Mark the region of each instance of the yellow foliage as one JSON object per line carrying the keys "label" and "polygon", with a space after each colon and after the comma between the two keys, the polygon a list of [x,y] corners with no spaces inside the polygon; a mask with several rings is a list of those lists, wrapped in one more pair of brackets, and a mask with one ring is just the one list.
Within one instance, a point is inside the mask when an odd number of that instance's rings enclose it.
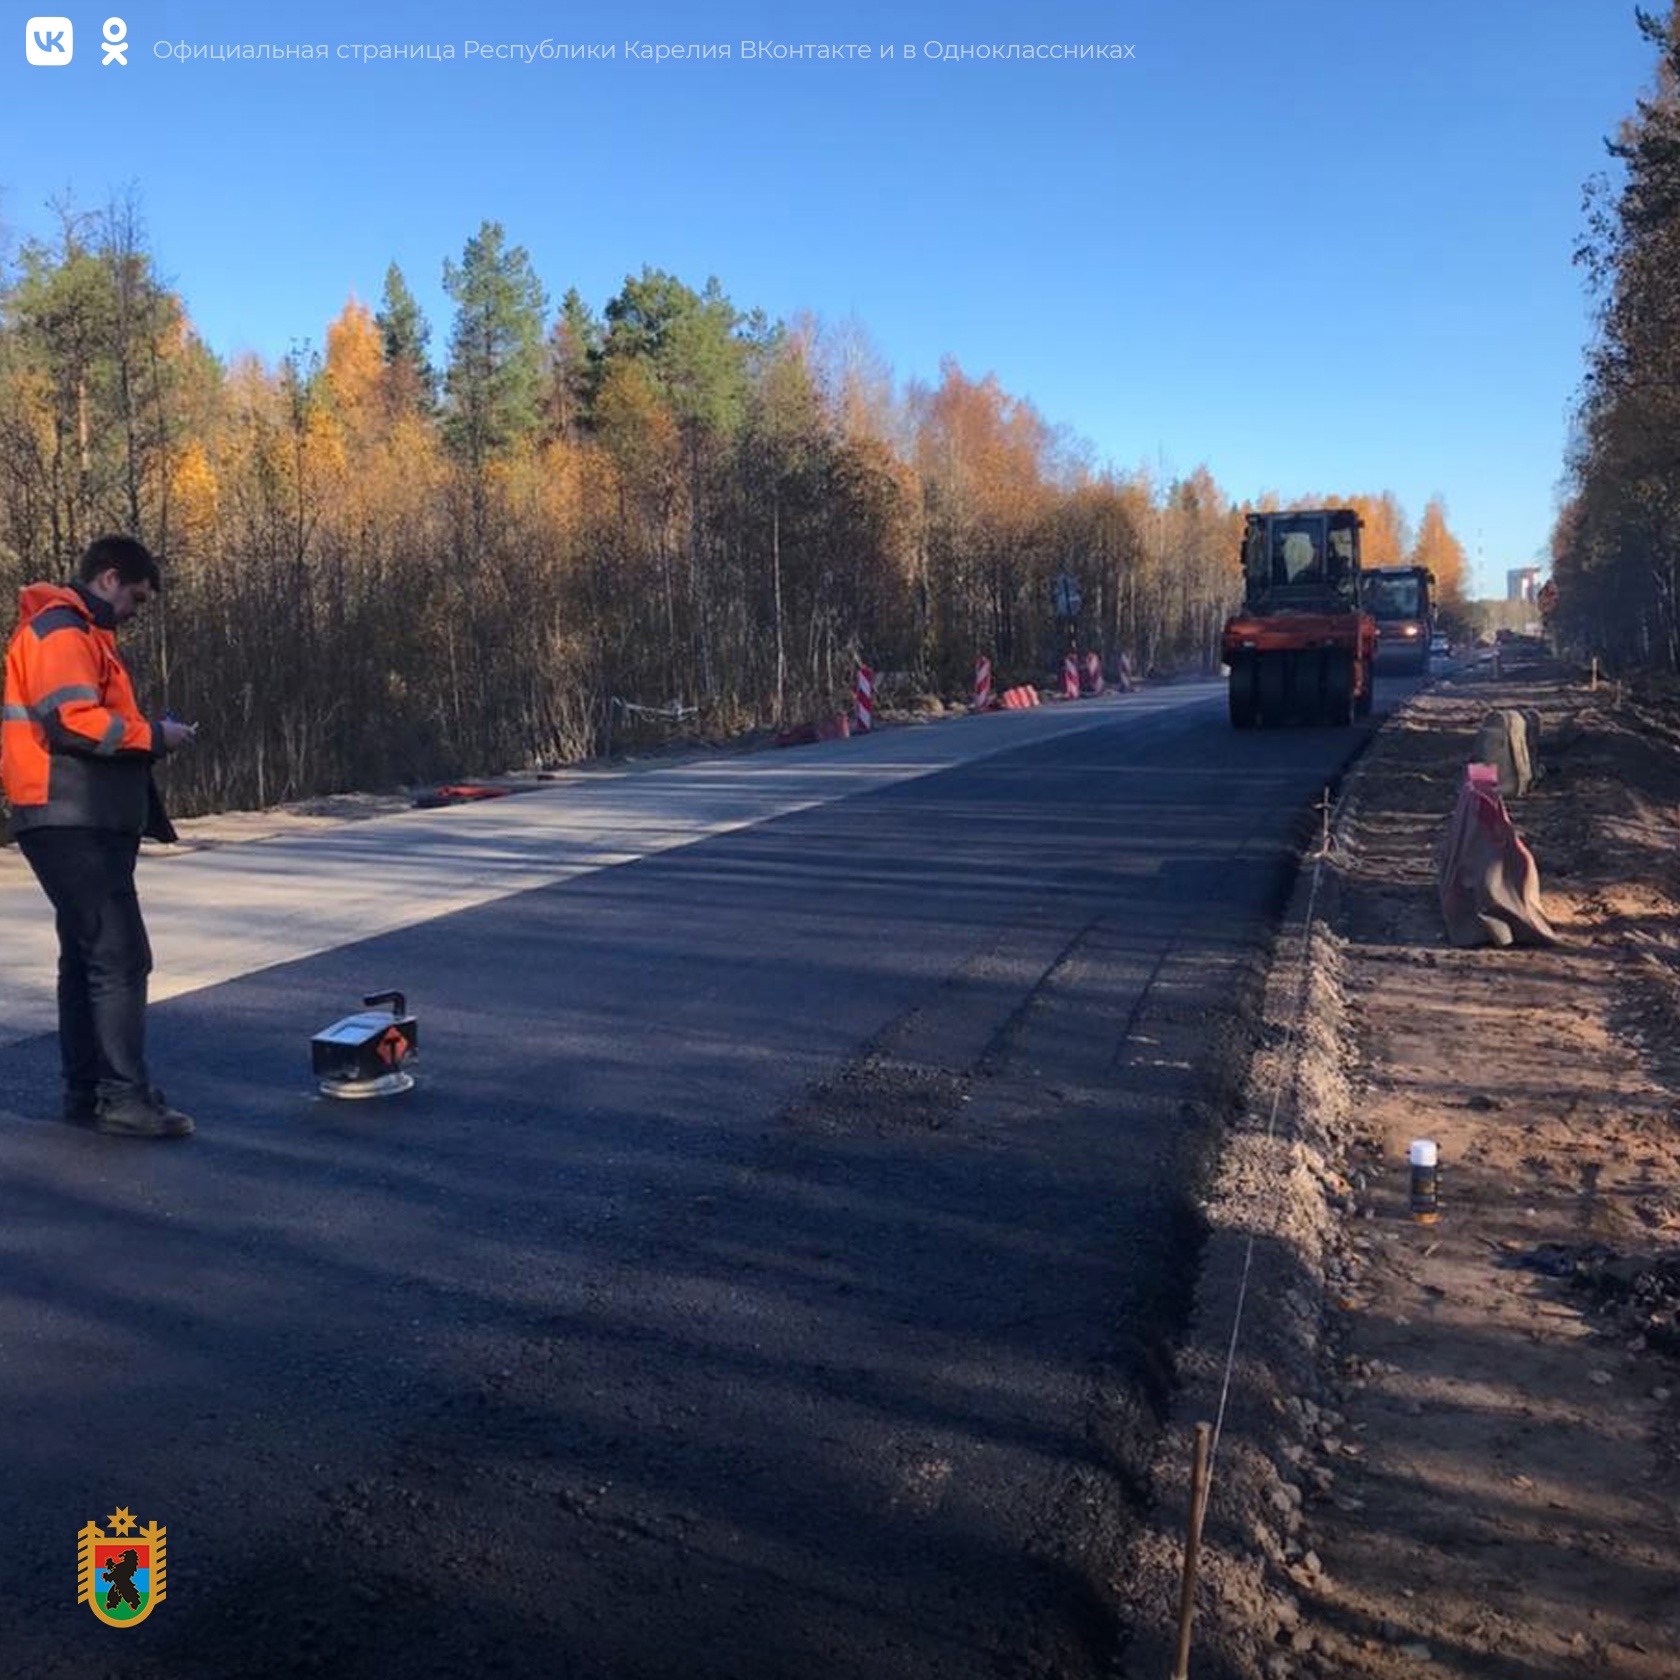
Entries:
{"label": "yellow foliage", "polygon": [[539,452],[536,462],[538,473],[538,509],[541,519],[569,535],[580,522],[583,492],[583,473],[586,447],[572,442],[558,439],[545,444]]}
{"label": "yellow foliage", "polygon": [[1437,599],[1456,606],[1464,600],[1466,580],[1466,557],[1464,548],[1447,524],[1445,503],[1436,496],[1427,505],[1411,558],[1413,564],[1426,566],[1434,573]]}
{"label": "yellow foliage", "polygon": [[49,458],[53,453],[56,412],[55,393],[51,377],[43,370],[19,364],[0,369],[0,413],[5,415],[10,427],[28,436],[37,458]]}
{"label": "yellow foliage", "polygon": [[640,362],[621,358],[609,369],[596,404],[597,428],[602,442],[616,468],[626,495],[638,510],[655,541],[672,514],[681,483],[681,439],[675,418]]}
{"label": "yellow foliage", "polygon": [[197,338],[197,333],[179,298],[169,296],[164,304],[169,313],[164,327],[159,337],[159,349],[166,358],[177,359],[185,357]]}
{"label": "yellow foliage", "polygon": [[940,386],[920,395],[915,456],[924,483],[937,486],[941,505],[964,533],[964,547],[986,546],[988,539],[1001,549],[1017,549],[1028,532],[1039,529],[1053,493],[1049,482],[1050,430],[1031,403],[1008,395],[994,374],[977,381],[969,379],[953,359],[944,361]]}
{"label": "yellow foliage", "polygon": [[1392,492],[1385,491],[1379,494],[1352,496],[1337,504],[1351,507],[1359,513],[1364,522],[1361,538],[1361,562],[1367,567],[1399,566],[1406,563],[1406,521],[1397,499]]}
{"label": "yellow foliage", "polygon": [[203,444],[194,438],[176,454],[170,478],[170,494],[173,519],[172,554],[178,552],[190,556],[202,555],[213,538],[218,515],[219,486],[216,475]]}
{"label": "yellow foliage", "polygon": [[[1343,494],[1310,494],[1292,498],[1288,505],[1292,509],[1315,508],[1348,508],[1358,513],[1363,521],[1360,543],[1362,565],[1367,568],[1409,565],[1407,519],[1393,491],[1385,490],[1377,493]],[[1270,507],[1276,509],[1276,496],[1270,498]],[[1261,511],[1268,510],[1263,502]]]}
{"label": "yellow foliage", "polygon": [[306,472],[336,479],[344,476],[347,466],[346,426],[337,416],[322,408],[313,408],[309,414],[305,428]]}
{"label": "yellow foliage", "polygon": [[222,383],[228,411],[241,419],[256,418],[277,412],[279,400],[277,385],[255,354],[242,353],[233,360]]}
{"label": "yellow foliage", "polygon": [[387,438],[384,457],[389,488],[400,498],[420,507],[436,495],[446,476],[446,464],[435,427],[421,415],[411,411],[393,423]]}
{"label": "yellow foliage", "polygon": [[377,411],[375,406],[383,370],[383,342],[371,310],[351,297],[338,318],[327,326],[326,373],[336,407],[352,430],[361,429]]}
{"label": "yellow foliage", "polygon": [[663,460],[674,466],[679,457],[680,441],[677,424],[650,375],[640,362],[621,358],[610,365],[596,404],[598,428],[615,455],[625,462]]}

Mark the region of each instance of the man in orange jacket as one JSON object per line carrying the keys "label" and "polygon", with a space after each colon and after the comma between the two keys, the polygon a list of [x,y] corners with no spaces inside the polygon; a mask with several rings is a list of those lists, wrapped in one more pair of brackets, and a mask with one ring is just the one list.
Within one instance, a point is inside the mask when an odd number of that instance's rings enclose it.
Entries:
{"label": "man in orange jacket", "polygon": [[151,1084],[145,1057],[145,1013],[151,953],[134,885],[139,839],[175,839],[152,780],[152,764],[193,740],[191,725],[142,717],[113,633],[162,587],[159,564],[142,543],[114,535],[91,543],[71,585],[34,584],[21,591],[19,624],[7,649],[0,727],[0,773],[18,843],[56,911],[60,951],[58,997],[65,1119],[92,1122],[103,1133],[140,1137],[189,1136],[195,1126]]}

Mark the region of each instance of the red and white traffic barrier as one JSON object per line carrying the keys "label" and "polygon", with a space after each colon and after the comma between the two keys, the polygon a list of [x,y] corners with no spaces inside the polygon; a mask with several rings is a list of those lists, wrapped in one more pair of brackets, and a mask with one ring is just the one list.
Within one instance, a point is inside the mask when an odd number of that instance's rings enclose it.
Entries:
{"label": "red and white traffic barrier", "polygon": [[975,663],[973,710],[982,711],[989,709],[992,703],[992,663],[986,655],[980,655]]}
{"label": "red and white traffic barrier", "polygon": [[860,664],[857,671],[855,690],[855,727],[860,734],[869,732],[872,728],[875,691],[875,674],[869,667]]}
{"label": "red and white traffic barrier", "polygon": [[1089,695],[1100,695],[1105,692],[1105,684],[1102,672],[1101,657],[1094,651],[1087,651],[1084,657],[1084,692]]}
{"label": "red and white traffic barrier", "polygon": [[1118,673],[1118,686],[1121,693],[1128,693],[1134,691],[1137,685],[1130,659],[1123,651],[1118,657],[1117,665]]}
{"label": "red and white traffic barrier", "polygon": [[1062,677],[1062,694],[1064,699],[1074,700],[1080,697],[1080,680],[1077,656],[1071,652],[1065,656]]}

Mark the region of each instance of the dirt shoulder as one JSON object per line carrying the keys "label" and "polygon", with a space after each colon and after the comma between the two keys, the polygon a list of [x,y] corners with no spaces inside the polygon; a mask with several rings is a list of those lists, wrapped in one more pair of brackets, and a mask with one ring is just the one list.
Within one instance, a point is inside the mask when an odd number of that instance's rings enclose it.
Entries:
{"label": "dirt shoulder", "polygon": [[[1254,1675],[1672,1679],[1680,1636],[1680,733],[1670,715],[1538,665],[1504,675],[1474,669],[1414,700],[1385,727],[1348,782],[1330,864],[1303,880],[1272,971],[1267,1043],[1253,1071],[1247,1106],[1208,1204],[1210,1234],[1195,1333],[1183,1355],[1179,1412],[1155,1465],[1159,1529],[1141,1542],[1130,1584],[1136,1630],[1123,1672],[1168,1674],[1192,1426],[1224,1405],[1192,1670],[1202,1680]],[[1456,950],[1447,944],[1436,895],[1432,844],[1450,812],[1477,725],[1492,706],[1538,709],[1545,777],[1508,808],[1539,862],[1546,909],[1562,938],[1554,949]],[[1433,1227],[1410,1219],[1406,1148],[1426,1136],[1440,1146],[1443,1211]],[[1239,1295],[1244,1315],[1228,1390],[1223,1377]],[[1308,1003],[1300,1037],[1289,1032],[1304,987]],[[1302,949],[1309,898],[1315,929]]]}

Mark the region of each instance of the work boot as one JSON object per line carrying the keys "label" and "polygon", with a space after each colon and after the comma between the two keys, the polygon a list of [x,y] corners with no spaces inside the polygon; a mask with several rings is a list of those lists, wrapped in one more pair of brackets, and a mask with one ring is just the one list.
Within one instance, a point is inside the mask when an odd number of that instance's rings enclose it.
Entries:
{"label": "work boot", "polygon": [[155,1088],[100,1102],[95,1126],[98,1131],[109,1135],[154,1138],[189,1137],[195,1130],[195,1124],[189,1116],[169,1106],[161,1091]]}
{"label": "work boot", "polygon": [[63,1121],[78,1124],[92,1124],[98,1118],[98,1100],[96,1087],[91,1086],[65,1085],[61,1111]]}

